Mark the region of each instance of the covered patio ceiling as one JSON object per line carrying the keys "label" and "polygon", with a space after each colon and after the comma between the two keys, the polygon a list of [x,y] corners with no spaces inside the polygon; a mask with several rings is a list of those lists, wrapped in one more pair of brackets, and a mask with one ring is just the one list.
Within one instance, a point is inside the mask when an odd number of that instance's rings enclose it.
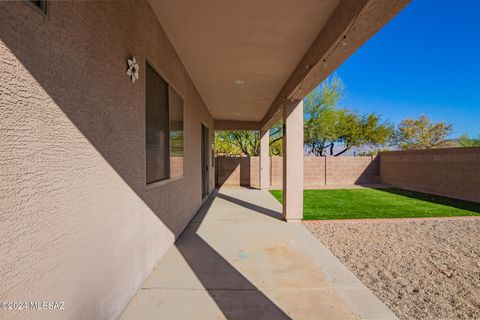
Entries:
{"label": "covered patio ceiling", "polygon": [[267,128],[280,118],[280,108],[287,101],[297,101],[302,99],[352,54],[357,49],[408,4],[410,0],[245,0],[206,0],[202,1],[188,0],[150,0],[151,5],[159,20],[185,66],[215,121],[215,129],[254,129]]}

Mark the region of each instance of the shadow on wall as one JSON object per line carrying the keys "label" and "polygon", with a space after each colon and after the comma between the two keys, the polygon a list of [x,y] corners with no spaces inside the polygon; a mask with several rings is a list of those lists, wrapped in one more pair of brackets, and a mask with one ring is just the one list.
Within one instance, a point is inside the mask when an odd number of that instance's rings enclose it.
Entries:
{"label": "shadow on wall", "polygon": [[216,186],[220,187],[223,186],[237,186],[250,187],[254,188],[259,186],[258,173],[258,157],[230,157],[218,156],[216,159]]}
{"label": "shadow on wall", "polygon": [[251,319],[254,314],[256,319],[291,319],[289,317],[217,252],[204,240],[196,233],[216,197],[241,205],[273,218],[279,219],[280,213],[256,206],[238,199],[227,196],[214,191],[207,200],[194,218],[193,221],[177,241],[176,246],[199,280],[227,319],[240,320]]}
{"label": "shadow on wall", "polygon": [[376,156],[365,168],[361,170],[361,173],[354,183],[356,185],[369,185],[380,184],[380,157]]}
{"label": "shadow on wall", "polygon": [[[39,294],[36,278],[46,283],[44,299],[51,293],[66,294],[67,288],[54,285],[51,281],[66,278],[83,280],[68,290],[71,317],[113,318],[126,306],[147,271],[162,253],[158,247],[172,240],[173,236],[164,234],[153,226],[143,234],[138,234],[137,229],[145,226],[153,215],[177,237],[201,204],[200,157],[200,120],[208,120],[208,113],[167,39],[147,2],[51,2],[50,17],[45,18],[24,2],[0,3],[0,86],[2,125],[6,127],[11,148],[4,172],[11,172],[17,183],[9,185],[4,180],[0,188],[13,186],[21,195],[1,194],[10,206],[5,214],[10,218],[18,213],[20,229],[2,222],[6,229],[6,243],[30,248],[22,254],[13,249],[2,261],[4,270],[15,275],[0,291],[0,297],[7,298],[22,290],[33,294]],[[162,69],[181,90],[185,101],[185,177],[158,188],[147,189],[145,183],[145,96],[144,62],[146,58]],[[126,75],[126,58],[133,54],[140,60],[140,79],[133,85]],[[82,247],[83,267],[64,271],[68,266],[77,265],[71,251],[76,246]],[[241,279],[241,275],[224,261],[223,268],[228,276]],[[193,269],[203,269],[198,260],[193,261],[187,248],[182,248]],[[45,251],[48,255],[41,258],[49,264],[43,270],[33,262]],[[33,216],[48,223],[43,230],[31,222]],[[264,299],[273,311],[275,306],[257,291],[255,299]],[[130,239],[141,239],[152,242],[141,247]],[[25,204],[36,197],[40,198],[33,209]],[[37,241],[46,234],[56,237],[51,241]],[[215,298],[224,313],[229,313],[220,298]],[[109,308],[103,308],[97,303],[100,298]],[[210,251],[207,244],[203,244],[204,252]],[[94,291],[90,285],[98,279]],[[282,312],[277,310],[275,314],[282,318]],[[28,271],[21,268],[34,265]],[[119,240],[129,243],[124,247]],[[100,241],[91,246],[93,239]]]}
{"label": "shadow on wall", "polygon": [[[374,158],[368,156],[362,157],[316,157],[306,156],[304,159],[304,188],[310,188],[321,187],[327,185],[374,185],[380,183],[380,162],[378,157]],[[234,186],[255,187],[259,186],[259,157],[230,157],[220,156],[216,158],[216,186]],[[272,188],[278,188],[282,187],[283,173],[283,158],[274,156],[270,158],[270,180]]]}
{"label": "shadow on wall", "polygon": [[[178,235],[191,217],[186,217],[185,212],[193,212],[201,205],[200,172],[191,170],[191,159],[200,161],[200,124],[187,126],[185,141],[185,175],[189,177],[189,184],[199,190],[185,201],[185,208],[178,208],[181,214],[164,215],[165,206],[159,203],[159,189],[147,191],[145,183],[145,76],[145,58],[150,59],[168,74],[177,75],[182,73],[183,67],[177,59],[173,48],[162,47],[157,39],[166,39],[148,3],[114,2],[52,2],[50,19],[44,19],[28,5],[19,2],[5,4],[9,10],[1,10],[1,41],[55,103],[34,101],[42,105],[34,106],[28,101],[25,109],[34,107],[38,110],[59,108],[110,166],[122,179],[174,234]],[[140,64],[140,79],[133,85],[126,75],[126,59],[134,53]],[[179,82],[184,89],[186,114],[190,111],[193,84],[189,89],[188,78],[179,76],[167,80]],[[32,119],[32,125],[49,127],[53,130],[63,130],[50,123],[56,119],[45,116]],[[162,189],[173,188],[180,193],[186,186],[183,178]],[[15,26],[9,25],[13,21],[19,22]],[[36,140],[43,140],[39,134]],[[65,148],[72,147],[66,142]],[[193,108],[201,108],[198,103]],[[170,62],[161,64],[160,60]]]}
{"label": "shadow on wall", "polygon": [[[0,92],[9,104],[7,108],[10,118],[3,119],[12,133],[14,142],[11,158],[24,162],[9,162],[6,166],[22,166],[15,174],[21,175],[17,180],[26,185],[17,184],[22,192],[31,192],[32,179],[50,179],[37,185],[46,193],[37,206],[45,208],[35,216],[48,214],[59,222],[51,223],[40,232],[56,235],[55,227],[68,236],[38,243],[42,253],[45,248],[56,258],[48,264],[48,272],[42,273],[35,267],[21,273],[15,271],[17,267],[35,264],[14,253],[2,261],[5,269],[21,274],[0,291],[0,297],[7,298],[19,290],[33,291],[29,284],[40,275],[51,292],[62,294],[66,288],[54,286],[51,282],[66,274],[68,279],[84,279],[75,288],[71,301],[70,317],[114,318],[122,311],[146,275],[147,270],[161,254],[155,245],[172,240],[153,227],[145,235],[137,233],[137,226],[143,227],[152,213],[175,235],[179,235],[201,203],[200,139],[202,112],[208,114],[176,55],[174,49],[166,44],[167,40],[147,2],[51,2],[49,19],[44,18],[23,2],[0,3],[0,68],[4,70]],[[164,70],[180,88],[185,100],[185,177],[158,188],[147,189],[145,183],[145,138],[144,65],[140,64],[140,79],[133,85],[126,75],[126,57],[133,53],[139,62],[148,58]],[[290,319],[282,311],[192,230],[176,243],[185,259],[226,317],[230,319],[248,319],[253,313],[264,319]],[[76,245],[86,247],[80,256],[89,258],[82,267],[59,274],[58,269],[74,264],[71,256],[57,253],[59,248],[64,252]],[[239,163],[239,170],[245,184],[250,184],[250,163]],[[234,199],[228,200],[273,217],[275,212]],[[153,242],[141,247],[131,244],[123,246],[117,242],[140,238]],[[215,197],[210,197],[196,218],[200,223]],[[20,231],[35,238],[39,233],[28,220],[27,228]],[[245,290],[233,297],[223,281]],[[40,150],[24,160],[20,150]],[[15,237],[15,241],[31,246],[30,238]],[[62,198],[53,204],[48,202],[53,194]],[[215,277],[205,271],[211,268],[219,270]],[[90,245],[91,238],[100,238],[96,246]],[[100,299],[110,308],[102,308],[96,302]],[[75,211],[65,209],[73,202]],[[68,187],[62,190],[58,185],[63,183]],[[90,290],[97,279],[95,290]],[[39,170],[31,174],[32,167]],[[106,180],[107,167],[110,179]],[[44,260],[54,259],[48,255]],[[35,287],[34,294],[41,289]],[[20,117],[16,122],[10,119]]]}

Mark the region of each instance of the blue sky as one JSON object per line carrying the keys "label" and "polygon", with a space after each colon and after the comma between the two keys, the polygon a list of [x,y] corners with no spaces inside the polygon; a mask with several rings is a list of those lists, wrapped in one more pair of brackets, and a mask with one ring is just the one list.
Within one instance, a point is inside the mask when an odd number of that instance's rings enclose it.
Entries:
{"label": "blue sky", "polygon": [[456,137],[464,133],[477,137],[480,133],[480,19],[477,15],[480,11],[480,0],[437,1],[429,0],[414,0],[406,8],[340,67],[336,72],[344,82],[346,90],[342,105],[361,112],[375,112],[395,123],[406,117],[419,117],[422,113],[436,121],[446,121],[454,125],[454,131],[450,137]]}

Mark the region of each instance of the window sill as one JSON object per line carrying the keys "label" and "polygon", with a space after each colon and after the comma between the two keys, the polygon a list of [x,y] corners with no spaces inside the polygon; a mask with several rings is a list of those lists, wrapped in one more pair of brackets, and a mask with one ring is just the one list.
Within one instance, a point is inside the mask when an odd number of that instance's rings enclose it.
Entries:
{"label": "window sill", "polygon": [[173,182],[178,181],[184,178],[183,174],[182,176],[171,178],[163,180],[150,183],[146,185],[146,189],[148,190],[153,189],[157,187],[163,186]]}

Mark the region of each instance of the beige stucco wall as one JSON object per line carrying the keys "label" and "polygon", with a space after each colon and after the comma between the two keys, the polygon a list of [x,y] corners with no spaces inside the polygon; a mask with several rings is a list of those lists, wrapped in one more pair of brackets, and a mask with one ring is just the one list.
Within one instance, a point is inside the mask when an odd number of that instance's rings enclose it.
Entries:
{"label": "beige stucco wall", "polygon": [[[304,157],[304,187],[309,188],[313,188],[317,186],[332,185],[375,184],[379,183],[379,162],[378,158],[366,157]],[[259,167],[258,157],[226,157],[220,156],[216,158],[216,180],[217,185],[235,186],[247,186],[258,187],[259,183]],[[270,158],[270,185],[274,188],[278,188],[282,186],[283,172],[283,161],[282,157],[274,156]]]}
{"label": "beige stucco wall", "polygon": [[[0,301],[65,301],[64,311],[0,311],[1,319],[113,319],[122,311],[153,267],[171,245],[201,204],[200,135],[202,122],[213,129],[213,122],[197,91],[147,2],[136,1],[116,2],[51,2],[47,19],[27,2],[1,2],[0,6]],[[184,99],[185,113],[185,135],[184,178],[150,187],[145,186],[145,62],[147,58]],[[133,85],[126,75],[126,58],[133,54],[140,63],[140,80]],[[215,181],[211,170],[211,188]]]}
{"label": "beige stucco wall", "polygon": [[471,201],[480,202],[480,147],[472,147],[470,148],[457,148],[403,151],[383,152],[380,155],[380,174],[381,182],[401,188]]}

